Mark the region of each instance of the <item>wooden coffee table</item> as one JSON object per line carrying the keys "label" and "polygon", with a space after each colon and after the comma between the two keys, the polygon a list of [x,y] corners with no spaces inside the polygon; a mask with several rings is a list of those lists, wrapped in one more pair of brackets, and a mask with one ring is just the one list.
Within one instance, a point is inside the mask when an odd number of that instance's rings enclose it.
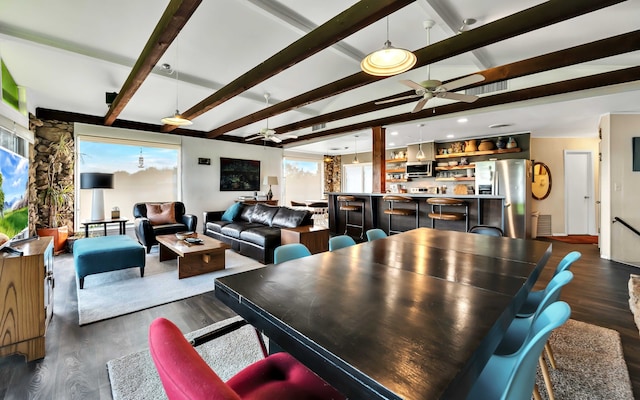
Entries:
{"label": "wooden coffee table", "polygon": [[227,244],[204,235],[198,235],[198,238],[203,240],[202,244],[191,244],[179,239],[173,234],[169,235],[161,235],[156,237],[160,247],[159,254],[159,261],[164,261],[178,258],[178,275],[179,279],[185,278],[223,269],[225,268],[225,250],[231,248]]}

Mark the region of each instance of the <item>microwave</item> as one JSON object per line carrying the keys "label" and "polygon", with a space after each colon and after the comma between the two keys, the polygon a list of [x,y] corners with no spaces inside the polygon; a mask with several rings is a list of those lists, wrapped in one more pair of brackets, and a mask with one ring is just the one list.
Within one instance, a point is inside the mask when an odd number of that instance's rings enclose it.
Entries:
{"label": "microwave", "polygon": [[426,161],[424,162],[413,162],[407,163],[406,167],[406,171],[409,178],[414,178],[433,177],[435,172],[435,161]]}

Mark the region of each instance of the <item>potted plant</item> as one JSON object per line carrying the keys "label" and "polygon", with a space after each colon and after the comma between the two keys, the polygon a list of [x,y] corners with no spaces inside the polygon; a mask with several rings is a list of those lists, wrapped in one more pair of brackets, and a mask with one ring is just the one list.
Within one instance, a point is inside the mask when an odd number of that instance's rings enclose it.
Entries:
{"label": "potted plant", "polygon": [[54,236],[54,252],[58,254],[65,251],[67,238],[69,235],[69,227],[64,222],[61,213],[68,204],[72,204],[74,197],[74,187],[72,181],[64,178],[63,172],[68,173],[65,171],[66,161],[72,156],[72,144],[71,139],[62,134],[53,151],[49,155],[45,163],[46,167],[45,176],[47,186],[40,190],[41,202],[48,211],[48,217],[47,226],[37,230],[39,236]]}

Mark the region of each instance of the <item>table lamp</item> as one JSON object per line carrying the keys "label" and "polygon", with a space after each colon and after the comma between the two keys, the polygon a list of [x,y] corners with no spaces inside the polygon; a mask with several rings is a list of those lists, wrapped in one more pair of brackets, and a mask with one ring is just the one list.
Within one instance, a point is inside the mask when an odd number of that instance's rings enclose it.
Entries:
{"label": "table lamp", "polygon": [[267,194],[267,200],[271,200],[273,197],[273,195],[271,187],[273,185],[278,185],[278,180],[277,176],[265,176],[264,179],[263,184],[265,185],[269,185],[269,190]]}
{"label": "table lamp", "polygon": [[80,189],[92,189],[92,199],[91,220],[94,221],[105,220],[104,205],[104,198],[103,189],[113,189],[113,179],[114,175],[110,173],[80,173]]}

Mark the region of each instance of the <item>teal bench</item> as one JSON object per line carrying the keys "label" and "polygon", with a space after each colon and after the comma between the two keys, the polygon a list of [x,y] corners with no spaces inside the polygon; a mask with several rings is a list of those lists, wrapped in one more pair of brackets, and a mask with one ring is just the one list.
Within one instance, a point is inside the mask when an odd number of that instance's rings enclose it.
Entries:
{"label": "teal bench", "polygon": [[139,267],[141,277],[144,277],[145,257],[145,248],[135,240],[126,235],[118,235],[116,236],[104,236],[100,237],[79,239],[74,242],[73,249],[74,262],[77,278],[78,276],[81,290],[84,286],[84,278],[89,275],[94,274],[130,268]]}

